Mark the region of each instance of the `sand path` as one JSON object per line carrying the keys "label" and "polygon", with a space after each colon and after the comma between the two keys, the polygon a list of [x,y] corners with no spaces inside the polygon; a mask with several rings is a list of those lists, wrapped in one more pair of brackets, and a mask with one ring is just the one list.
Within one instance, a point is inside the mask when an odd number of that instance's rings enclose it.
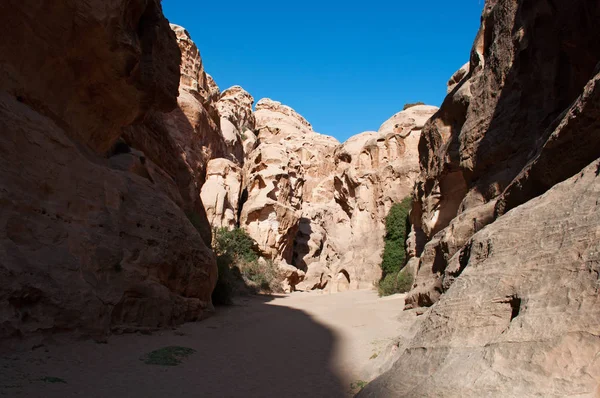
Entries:
{"label": "sand path", "polygon": [[[4,355],[0,359],[0,396],[21,397],[311,397],[345,397],[354,395],[350,384],[371,378],[376,357],[406,326],[399,318],[403,305],[403,295],[379,299],[374,291],[353,291],[335,294],[297,293],[279,297],[256,297],[237,300],[237,305],[218,309],[217,315],[201,322],[186,324],[174,330],[165,330],[148,335],[134,334],[111,336],[106,344],[88,341],[46,345],[29,351]],[[144,364],[140,359],[146,353],[167,346],[182,346],[197,350],[179,365],[169,367]],[[44,377],[57,377],[67,383],[42,381]]]}

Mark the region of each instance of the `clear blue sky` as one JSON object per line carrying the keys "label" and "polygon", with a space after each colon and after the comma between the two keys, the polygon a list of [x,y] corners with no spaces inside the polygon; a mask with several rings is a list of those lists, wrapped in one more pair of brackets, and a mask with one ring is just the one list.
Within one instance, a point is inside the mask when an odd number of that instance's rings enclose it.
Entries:
{"label": "clear blue sky", "polygon": [[283,0],[242,1],[236,0],[218,1],[163,0],[164,13],[171,22],[185,27],[199,47],[206,71],[212,75],[222,90],[233,85],[241,85],[258,101],[265,96],[288,105],[306,117],[317,132],[334,136],[342,141],[359,132],[378,129],[383,122],[401,109],[405,103],[419,101],[439,106],[445,97],[447,79],[467,61],[480,22],[483,0],[435,0],[340,2],[308,0],[294,2]]}

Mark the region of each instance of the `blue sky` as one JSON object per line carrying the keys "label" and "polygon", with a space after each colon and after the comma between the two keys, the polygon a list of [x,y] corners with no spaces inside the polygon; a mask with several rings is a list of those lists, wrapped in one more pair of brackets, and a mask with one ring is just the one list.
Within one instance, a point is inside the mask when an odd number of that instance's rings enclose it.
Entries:
{"label": "blue sky", "polygon": [[222,90],[233,85],[241,85],[257,100],[266,97],[286,103],[307,118],[317,132],[335,136],[340,142],[362,131],[377,130],[382,123],[401,109],[405,103],[419,101],[439,106],[445,97],[447,79],[467,61],[480,22],[483,0],[369,1],[359,3],[347,2],[306,0],[301,2],[289,2],[284,0],[242,1],[237,0],[219,1],[163,0],[164,13],[171,22],[185,27],[199,47],[206,71],[212,75]]}

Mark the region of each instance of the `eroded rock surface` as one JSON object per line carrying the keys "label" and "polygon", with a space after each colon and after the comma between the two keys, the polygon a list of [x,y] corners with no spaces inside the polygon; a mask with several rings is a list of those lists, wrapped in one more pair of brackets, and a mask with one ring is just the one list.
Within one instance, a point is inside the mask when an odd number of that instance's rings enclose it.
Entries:
{"label": "eroded rock surface", "polygon": [[468,247],[451,258],[449,268],[464,268],[460,276],[432,309],[407,348],[392,368],[363,391],[360,397],[449,396],[595,396],[600,378],[600,364],[596,354],[600,349],[600,317],[597,275],[600,270],[600,190],[599,161],[595,161],[571,179],[557,185],[546,193],[509,212],[473,236]]}
{"label": "eroded rock surface", "polygon": [[380,263],[385,231],[385,218],[391,206],[411,194],[413,185],[419,174],[417,146],[423,125],[438,108],[430,106],[416,106],[396,114],[382,125],[378,132],[366,132],[352,137],[346,142],[335,148],[333,161],[325,159],[326,164],[315,168],[325,170],[311,196],[303,204],[303,215],[296,241],[296,252],[295,265],[307,270],[306,280],[301,286],[304,290],[327,287],[333,291],[352,289],[371,288],[381,277]]}
{"label": "eroded rock surface", "polygon": [[242,169],[235,163],[227,159],[219,158],[208,161],[206,182],[202,187],[201,197],[206,210],[209,223],[214,228],[226,228],[231,229],[237,226],[239,203],[241,197],[242,183]]}
{"label": "eroded rock surface", "polygon": [[80,335],[101,335],[111,329],[152,328],[199,319],[212,307],[210,296],[216,281],[215,257],[182,211],[186,199],[171,173],[178,164],[158,161],[118,140],[124,128],[148,117],[150,121],[159,120],[160,112],[176,108],[180,54],[175,35],[162,14],[160,2],[155,0],[131,2],[70,1],[43,5],[10,1],[0,4],[0,25],[4,28],[0,46],[0,194],[1,212],[0,223],[0,337],[26,337],[48,333],[73,331]]}
{"label": "eroded rock surface", "polygon": [[409,241],[410,266],[418,270],[416,282],[406,301],[407,307],[431,306],[418,330],[392,369],[371,383],[360,395],[377,397],[490,396],[597,396],[599,392],[600,368],[596,355],[600,348],[597,336],[600,330],[597,311],[600,219],[598,196],[600,190],[599,79],[600,46],[590,39],[599,33],[600,5],[582,1],[564,3],[488,0],[466,74],[460,72],[450,81],[454,86],[437,114],[425,125],[419,145],[421,176],[414,190],[417,198],[411,217],[414,224]]}
{"label": "eroded rock surface", "polygon": [[[571,5],[550,6],[546,2],[535,5],[523,2],[488,1],[484,10],[482,24],[472,51],[470,65],[452,79],[455,85],[439,111],[424,128],[419,147],[422,174],[415,191],[417,200],[412,216],[414,224],[411,240],[415,257],[420,258],[417,286],[407,300],[409,307],[431,305],[444,290],[442,276],[450,258],[467,242],[470,236],[494,220],[495,216],[544,192],[555,184],[571,176],[597,157],[599,151],[597,135],[597,91],[594,76],[600,56],[600,46],[589,39],[598,32],[595,24],[577,22],[600,12],[596,5],[590,8],[578,1]],[[586,48],[584,54],[573,48]],[[567,147],[573,153],[563,154]]]}

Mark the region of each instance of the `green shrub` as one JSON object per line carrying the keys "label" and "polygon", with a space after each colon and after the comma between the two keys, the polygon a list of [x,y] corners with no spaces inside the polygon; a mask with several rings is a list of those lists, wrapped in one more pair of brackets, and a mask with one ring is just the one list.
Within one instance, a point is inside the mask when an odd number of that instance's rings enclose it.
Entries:
{"label": "green shrub", "polygon": [[394,204],[390,210],[386,219],[386,230],[385,243],[381,266],[384,279],[387,275],[396,273],[404,267],[406,261],[405,242],[407,238],[410,227],[410,223],[408,217],[412,204],[412,198],[409,196],[400,203]]}
{"label": "green shrub", "polygon": [[412,107],[420,105],[425,105],[425,103],[419,101],[419,102],[412,103],[408,103],[404,105],[403,110],[406,110]]}
{"label": "green shrub", "polygon": [[368,383],[368,382],[362,380],[358,380],[350,384],[351,393],[356,391],[360,392]]}
{"label": "green shrub", "polygon": [[214,231],[213,248],[217,256],[218,278],[216,286],[212,294],[213,303],[219,305],[231,305],[233,294],[253,294],[261,292],[281,292],[281,278],[278,268],[272,260],[259,261],[259,256],[255,250],[256,242],[243,230],[238,228],[231,230],[222,228]]}
{"label": "green shrub", "polygon": [[184,358],[185,358],[196,352],[195,350],[190,348],[177,346],[171,346],[158,349],[153,351],[140,358],[144,363],[150,365],[171,366],[175,366],[180,364]]}
{"label": "green shrub", "polygon": [[240,268],[241,274],[245,280],[250,281],[258,286],[262,291],[271,292],[279,292],[281,289],[281,275],[275,264],[272,260],[267,260],[263,262],[256,261],[243,264]]}
{"label": "green shrub", "polygon": [[213,239],[213,247],[217,255],[228,256],[234,261],[241,260],[248,262],[258,261],[258,256],[255,250],[256,243],[244,230],[237,228],[230,230],[226,228],[220,228],[215,231]]}
{"label": "green shrub", "polygon": [[408,292],[411,288],[413,283],[413,277],[411,273],[401,271],[396,273],[386,275],[379,283],[378,288],[379,296],[386,296],[395,294]]}

